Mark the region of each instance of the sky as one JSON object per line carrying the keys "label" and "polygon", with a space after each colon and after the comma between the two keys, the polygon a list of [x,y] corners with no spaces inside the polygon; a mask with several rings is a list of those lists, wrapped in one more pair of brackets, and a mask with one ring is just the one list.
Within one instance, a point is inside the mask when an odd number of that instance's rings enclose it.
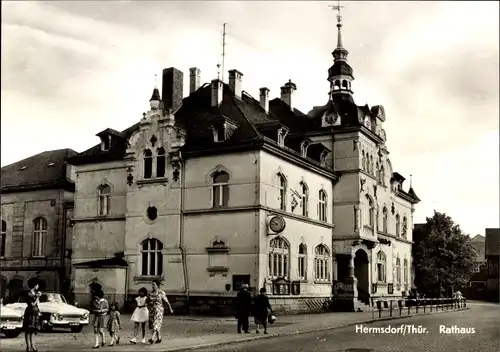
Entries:
{"label": "sky", "polygon": [[[152,90],[163,68],[175,67],[184,72],[186,96],[189,88],[189,67],[200,67],[203,84],[217,77],[217,63],[221,61],[222,25],[227,22],[225,70],[237,69],[243,73],[243,89],[258,99],[260,87],[269,87],[271,99],[279,96],[279,88],[290,79],[297,85],[293,105],[305,112],[326,103],[328,90],[327,70],[332,64],[331,53],[336,45],[336,12],[327,6],[337,2],[294,2],[208,1],[204,2],[92,1],[2,1],[1,130],[1,166],[6,165],[46,150],[70,148],[80,152],[98,143],[97,133],[106,128],[124,129],[137,122],[148,108]],[[446,213],[468,234],[483,234],[486,227],[499,227],[499,2],[381,2],[343,1],[343,39],[355,77],[352,87],[357,105],[384,105],[387,120],[384,124],[393,169],[407,178],[403,186],[407,191],[411,173],[413,187],[421,200],[415,213],[415,222],[423,222],[436,211]]]}

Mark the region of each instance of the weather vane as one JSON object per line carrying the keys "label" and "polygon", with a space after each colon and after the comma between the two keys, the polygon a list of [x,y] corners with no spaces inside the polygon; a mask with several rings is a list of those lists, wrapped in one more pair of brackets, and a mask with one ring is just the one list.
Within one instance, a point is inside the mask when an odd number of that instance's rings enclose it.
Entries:
{"label": "weather vane", "polygon": [[340,4],[340,0],[338,0],[337,3],[337,5],[329,5],[332,9],[337,11],[337,19],[339,23],[341,22],[342,18],[340,14],[340,10],[345,6],[341,6]]}
{"label": "weather vane", "polygon": [[156,89],[157,87],[157,74],[155,74],[155,84],[154,85]]}

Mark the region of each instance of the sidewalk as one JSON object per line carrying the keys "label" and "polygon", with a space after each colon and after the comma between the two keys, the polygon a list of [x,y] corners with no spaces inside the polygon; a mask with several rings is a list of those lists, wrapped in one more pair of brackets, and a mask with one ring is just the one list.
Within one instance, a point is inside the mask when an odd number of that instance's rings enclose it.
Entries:
{"label": "sidewalk", "polygon": [[[120,345],[112,347],[107,346],[98,350],[123,352],[144,351],[161,352],[208,347],[224,344],[229,344],[259,339],[332,329],[333,328],[390,319],[391,318],[373,319],[371,312],[345,313],[334,313],[278,316],[277,322],[268,328],[269,335],[256,334],[252,318],[250,318],[250,334],[236,334],[236,320],[232,318],[201,317],[185,316],[166,316],[164,320],[164,327],[162,331],[162,343],[153,345],[143,344],[132,345],[128,341],[132,334],[133,324],[129,322],[130,316],[126,315],[122,316],[124,327],[120,334],[122,340]],[[93,335],[91,327],[87,327],[82,333],[76,334],[65,332],[57,332],[41,334],[34,337],[39,351],[93,351]],[[24,338],[21,336],[15,339],[0,339],[0,351],[25,351]],[[146,337],[149,338],[149,330]]]}

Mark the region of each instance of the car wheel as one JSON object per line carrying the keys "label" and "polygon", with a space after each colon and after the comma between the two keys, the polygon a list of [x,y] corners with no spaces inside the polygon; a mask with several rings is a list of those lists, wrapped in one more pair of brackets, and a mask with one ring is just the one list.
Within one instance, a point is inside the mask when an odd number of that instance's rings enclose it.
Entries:
{"label": "car wheel", "polygon": [[4,333],[7,338],[15,338],[19,336],[20,335],[20,331],[18,330],[14,330],[16,331],[5,331]]}
{"label": "car wheel", "polygon": [[72,329],[70,330],[74,333],[79,333],[83,330],[83,326],[81,325],[79,326],[70,328]]}

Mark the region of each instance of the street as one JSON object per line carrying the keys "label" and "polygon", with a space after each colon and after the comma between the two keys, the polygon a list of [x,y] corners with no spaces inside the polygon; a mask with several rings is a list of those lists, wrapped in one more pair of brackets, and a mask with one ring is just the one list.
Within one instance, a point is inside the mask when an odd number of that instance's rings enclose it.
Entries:
{"label": "street", "polygon": [[[427,315],[410,318],[378,322],[366,325],[366,327],[398,327],[403,324],[420,325],[430,331],[426,334],[414,334],[402,336],[401,334],[382,334],[378,333],[365,334],[357,333],[354,326],[321,332],[253,341],[244,343],[217,347],[209,349],[203,349],[204,352],[281,352],[298,351],[333,352],[401,352],[405,351],[418,352],[438,351],[489,352],[500,352],[500,306],[486,303],[471,303],[470,310],[445,314]],[[475,328],[475,334],[439,334],[439,325],[449,326],[470,327]],[[272,333],[272,327],[268,330]]]}

